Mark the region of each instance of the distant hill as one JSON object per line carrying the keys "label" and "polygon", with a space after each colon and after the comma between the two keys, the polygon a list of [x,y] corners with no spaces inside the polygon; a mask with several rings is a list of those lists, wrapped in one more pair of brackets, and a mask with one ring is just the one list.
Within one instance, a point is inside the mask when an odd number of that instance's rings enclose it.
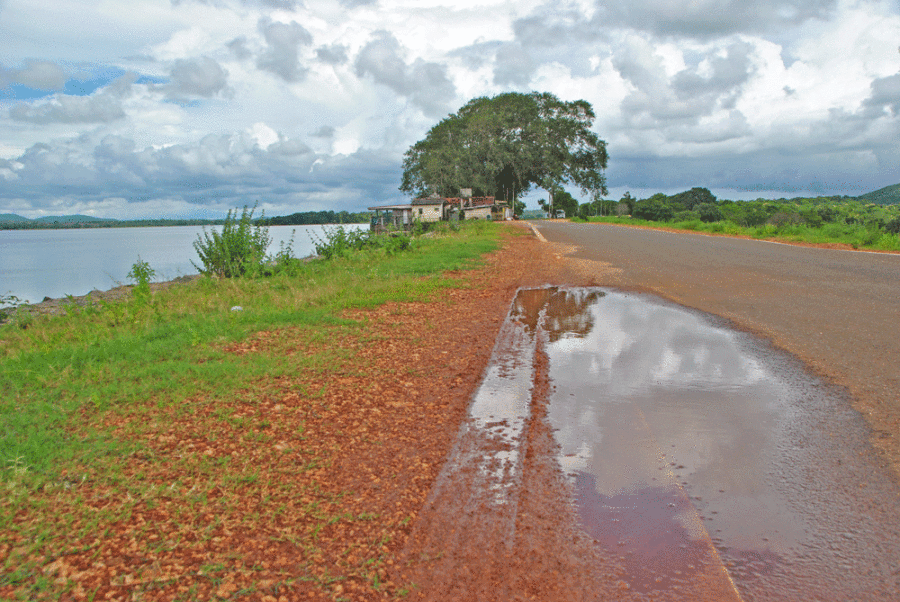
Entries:
{"label": "distant hill", "polygon": [[15,214],[0,214],[0,222],[12,223],[15,222],[26,222],[30,221],[29,219]]}
{"label": "distant hill", "polygon": [[860,201],[883,205],[888,205],[900,203],[900,184],[895,184],[857,197]]}
{"label": "distant hill", "polygon": [[115,222],[119,220],[104,218],[98,218],[90,216],[80,215],[67,215],[65,216],[46,216],[34,219],[32,221],[40,223],[75,223],[98,222]]}

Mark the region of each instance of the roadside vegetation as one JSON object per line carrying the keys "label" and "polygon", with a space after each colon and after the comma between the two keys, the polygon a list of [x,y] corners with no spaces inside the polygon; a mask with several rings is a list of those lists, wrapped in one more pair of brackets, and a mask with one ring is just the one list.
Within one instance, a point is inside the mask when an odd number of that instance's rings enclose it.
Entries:
{"label": "roadside vegetation", "polygon": [[[856,249],[900,251],[900,204],[882,205],[847,197],[825,197],[746,201],[717,200],[706,188],[695,188],[672,196],[659,193],[645,199],[634,199],[628,193],[618,202],[608,200],[564,205],[567,216],[576,220],[670,228],[715,234],[818,244],[844,244]],[[561,197],[557,195],[557,208]]]}
{"label": "roadside vegetation", "polygon": [[[197,241],[206,277],[151,293],[152,266],[138,260],[129,276],[135,284],[130,297],[121,301],[69,307],[65,315],[36,316],[19,307],[0,328],[0,599],[89,599],[118,583],[115,569],[97,582],[91,580],[110,553],[135,563],[164,551],[200,549],[211,542],[226,516],[234,516],[250,532],[280,518],[286,499],[304,501],[296,511],[303,526],[272,545],[293,546],[309,560],[309,573],[263,584],[253,591],[278,593],[299,579],[327,585],[345,577],[319,573],[315,561],[319,532],[330,525],[379,519],[374,516],[336,514],[341,493],[327,490],[284,491],[289,477],[271,472],[276,464],[267,454],[292,454],[291,474],[327,466],[334,451],[305,436],[303,423],[326,411],[321,405],[329,386],[321,374],[362,369],[356,356],[329,341],[365,337],[361,322],[347,317],[348,312],[389,302],[430,301],[460,282],[442,274],[478,266],[482,255],[498,247],[498,226],[485,221],[435,229],[426,236],[399,233],[377,237],[331,229],[317,245],[320,259],[302,260],[292,257],[290,246],[262,259],[258,239],[246,209],[230,217],[234,229],[222,240],[210,236]],[[197,574],[157,574],[147,565],[145,591],[178,585],[179,599],[236,599],[249,593],[223,587],[223,574],[239,570],[263,571],[231,558],[229,568],[210,560]],[[298,408],[262,410],[274,382],[283,383],[301,402]],[[147,518],[144,532],[132,533],[128,549],[108,551],[108,543],[139,516]],[[377,585],[381,571],[377,554],[352,569]],[[201,451],[224,445],[255,452],[213,457]],[[66,564],[68,558],[83,558],[87,550],[93,560],[85,565]],[[244,248],[245,257],[226,257],[225,249]],[[186,433],[197,440],[186,446],[173,443]],[[231,273],[219,266],[243,266]],[[234,238],[252,243],[240,248]]]}

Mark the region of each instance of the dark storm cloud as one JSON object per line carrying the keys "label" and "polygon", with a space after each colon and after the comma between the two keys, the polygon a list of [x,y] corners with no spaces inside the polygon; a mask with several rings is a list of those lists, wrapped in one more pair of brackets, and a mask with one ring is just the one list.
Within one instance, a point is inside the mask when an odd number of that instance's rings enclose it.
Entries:
{"label": "dark storm cloud", "polygon": [[[0,160],[0,200],[26,201],[35,209],[46,207],[60,198],[87,203],[113,197],[131,200],[176,199],[199,205],[243,205],[254,199],[277,204],[306,203],[306,209],[362,210],[366,206],[399,199],[399,159],[378,151],[361,150],[351,155],[318,155],[298,138],[283,138],[264,149],[247,134],[207,135],[197,142],[158,148],[140,148],[129,138],[111,135],[95,138],[86,135],[66,141],[35,144],[14,160]],[[326,197],[345,201],[325,202],[314,199]]]}
{"label": "dark storm cloud", "polygon": [[707,61],[711,74],[707,76],[700,76],[696,70],[685,69],[677,74],[672,81],[672,86],[679,98],[684,99],[693,99],[698,97],[711,95],[716,96],[732,93],[739,89],[749,78],[753,72],[751,57],[753,46],[743,42],[737,42],[728,47],[724,57],[717,54],[709,57]]}
{"label": "dark storm cloud", "polygon": [[10,119],[40,124],[59,123],[106,123],[125,117],[123,101],[132,94],[132,85],[137,78],[135,74],[126,74],[107,86],[88,96],[81,96],[58,94],[48,101],[39,104],[21,103],[11,108],[9,113]]}
{"label": "dark storm cloud", "polygon": [[227,89],[227,71],[220,66],[218,62],[211,58],[204,56],[191,59],[180,59],[175,62],[170,73],[170,82],[166,87],[168,94],[174,98],[182,98],[194,96],[211,97]]}
{"label": "dark storm cloud", "polygon": [[355,62],[355,70],[359,77],[370,76],[375,82],[385,85],[399,94],[408,98],[427,115],[434,116],[443,114],[455,99],[456,88],[448,76],[446,66],[418,59],[408,65],[402,57],[402,49],[396,38],[388,32],[382,31],[375,33],[373,37],[360,51]]}
{"label": "dark storm cloud", "polygon": [[[835,149],[830,153],[819,155],[803,155],[780,148],[767,148],[758,151],[741,154],[707,155],[697,157],[642,155],[611,157],[609,169],[609,187],[614,188],[629,188],[672,193],[698,186],[714,189],[745,191],[783,191],[785,196],[793,196],[809,190],[817,194],[846,194],[855,196],[896,182],[896,171],[892,171],[888,165],[874,167],[864,154],[858,151]],[[893,165],[898,166],[895,157]]]}
{"label": "dark storm cloud", "polygon": [[761,0],[749,2],[744,0],[633,0],[626,2],[615,0],[597,0],[594,21],[609,26],[645,31],[664,36],[707,38],[726,36],[737,33],[761,33],[780,30],[813,19],[824,19],[832,14],[837,4],[837,0]]}
{"label": "dark storm cloud", "polygon": [[863,105],[866,116],[877,117],[889,112],[895,117],[900,116],[900,73],[894,75],[874,80],[871,84],[871,95],[864,101]]}
{"label": "dark storm cloud", "polygon": [[268,71],[277,75],[288,82],[297,82],[302,80],[309,70],[301,65],[299,59],[299,47],[308,45],[312,43],[312,36],[306,29],[294,21],[287,23],[274,22],[262,19],[259,23],[259,29],[266,41],[267,49],[257,60],[257,66],[261,69]]}

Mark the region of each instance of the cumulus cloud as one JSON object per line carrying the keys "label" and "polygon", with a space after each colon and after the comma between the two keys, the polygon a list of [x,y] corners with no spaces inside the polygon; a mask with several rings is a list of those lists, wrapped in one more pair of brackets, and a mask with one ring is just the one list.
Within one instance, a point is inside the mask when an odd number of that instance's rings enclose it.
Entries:
{"label": "cumulus cloud", "polygon": [[23,69],[11,69],[6,72],[6,76],[11,82],[20,84],[38,90],[62,90],[67,80],[66,72],[54,62],[46,61],[26,60]]}
{"label": "cumulus cloud", "polygon": [[312,136],[320,138],[333,138],[336,132],[335,128],[331,126],[324,125],[311,133]]}
{"label": "cumulus cloud", "polygon": [[623,79],[630,83],[634,90],[622,101],[621,109],[632,125],[647,127],[665,127],[666,123],[685,120],[696,122],[702,116],[711,114],[718,109],[731,110],[743,86],[753,74],[754,68],[751,58],[753,47],[745,42],[735,42],[724,48],[710,48],[695,64],[687,66],[670,77],[667,72],[664,59],[649,41],[637,36],[631,36],[613,60],[613,64]]}
{"label": "cumulus cloud", "polygon": [[[286,10],[293,10],[303,5],[302,0],[240,0],[241,5],[252,7],[259,7]],[[202,4],[220,7],[227,7],[230,3],[226,0],[171,0],[172,5],[177,6],[183,4],[191,3]]]}
{"label": "cumulus cloud", "polygon": [[[595,106],[597,132],[610,143],[609,185],[675,191],[697,186],[800,190],[843,186],[848,182],[869,190],[896,182],[900,164],[900,74],[896,74],[900,16],[896,4],[882,0],[634,0],[496,1],[482,3],[264,0],[174,0],[179,9],[143,0],[153,9],[115,15],[85,4],[78,12],[79,28],[48,14],[46,28],[26,28],[27,45],[12,48],[0,73],[6,96],[20,94],[22,102],[0,106],[0,198],[8,208],[55,199],[130,199],[179,199],[174,205],[278,200],[278,206],[352,209],[397,200],[403,151],[439,119],[475,96],[536,89],[549,91],[566,100],[585,98]],[[75,69],[87,73],[80,97],[63,93],[76,84]],[[125,71],[139,71],[141,78],[106,82]]]}
{"label": "cumulus cloud", "polygon": [[888,111],[894,116],[900,116],[900,73],[887,77],[875,79],[871,85],[871,95],[864,101],[863,105],[868,116],[878,116]]}
{"label": "cumulus cloud", "polygon": [[497,50],[493,82],[498,85],[510,85],[523,87],[528,85],[538,65],[526,47],[518,43],[511,43],[504,45]]}
{"label": "cumulus cloud", "polygon": [[132,94],[132,85],[136,79],[136,75],[129,73],[119,78],[109,85],[88,96],[79,96],[59,94],[46,101],[35,103],[21,103],[11,108],[9,115],[13,120],[30,122],[38,124],[63,123],[106,123],[126,117],[122,102]]}
{"label": "cumulus cloud", "polygon": [[257,67],[275,74],[288,82],[298,82],[306,76],[308,70],[299,63],[299,46],[312,44],[312,35],[299,24],[293,21],[289,23],[273,22],[262,19],[259,23],[259,28],[265,39],[268,49],[257,59]]}
{"label": "cumulus cloud", "polygon": [[245,36],[239,36],[226,44],[226,46],[239,60],[245,60],[251,57],[253,55],[247,46],[247,40]]}
{"label": "cumulus cloud", "polygon": [[323,46],[316,49],[317,58],[322,62],[333,65],[337,65],[346,63],[348,59],[348,49],[345,45],[337,44],[333,44],[328,46]]}
{"label": "cumulus cloud", "polygon": [[598,0],[596,4],[595,21],[609,25],[650,32],[658,35],[706,38],[730,35],[736,33],[760,33],[797,25],[809,20],[827,18],[835,9],[838,0],[758,0],[751,2],[744,0],[634,0],[627,2],[612,0]]}
{"label": "cumulus cloud", "polygon": [[355,62],[355,70],[359,77],[369,76],[376,82],[382,84],[407,97],[425,113],[429,115],[439,115],[446,111],[456,96],[456,88],[448,76],[446,66],[436,63],[417,59],[410,64],[405,63],[402,46],[393,35],[385,31],[378,31],[373,37],[360,51]]}
{"label": "cumulus cloud", "polygon": [[397,160],[379,152],[364,150],[348,155],[335,156],[316,154],[299,138],[278,134],[276,141],[264,147],[259,144],[257,133],[251,130],[226,134],[209,134],[196,141],[159,148],[138,146],[133,139],[119,135],[86,135],[67,140],[35,144],[14,160],[0,160],[0,175],[6,182],[0,190],[0,199],[26,199],[35,210],[57,199],[77,196],[81,202],[98,202],[111,197],[134,199],[173,199],[197,205],[239,206],[254,197],[265,203],[320,209],[322,204],[316,198],[330,198],[334,204],[331,208],[358,211],[361,205],[376,199],[397,199],[396,182],[400,180]]}
{"label": "cumulus cloud", "polygon": [[196,58],[188,59],[180,59],[175,62],[170,72],[170,82],[165,88],[172,98],[183,98],[195,96],[210,97],[227,90],[227,71],[215,60],[206,56]]}

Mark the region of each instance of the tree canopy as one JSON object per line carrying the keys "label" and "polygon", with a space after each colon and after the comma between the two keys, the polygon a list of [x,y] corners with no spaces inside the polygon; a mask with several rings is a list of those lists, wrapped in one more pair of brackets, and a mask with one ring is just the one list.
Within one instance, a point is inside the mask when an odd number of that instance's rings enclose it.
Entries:
{"label": "tree canopy", "polygon": [[433,193],[443,196],[458,196],[460,188],[472,188],[475,196],[493,196],[512,202],[533,186],[555,192],[565,183],[577,185],[585,195],[601,196],[607,193],[604,171],[608,160],[605,142],[590,129],[595,117],[591,104],[583,100],[566,102],[549,93],[505,93],[491,98],[483,97],[475,98],[431,128],[426,137],[409,148],[404,157],[401,190],[414,196],[426,196]]}

